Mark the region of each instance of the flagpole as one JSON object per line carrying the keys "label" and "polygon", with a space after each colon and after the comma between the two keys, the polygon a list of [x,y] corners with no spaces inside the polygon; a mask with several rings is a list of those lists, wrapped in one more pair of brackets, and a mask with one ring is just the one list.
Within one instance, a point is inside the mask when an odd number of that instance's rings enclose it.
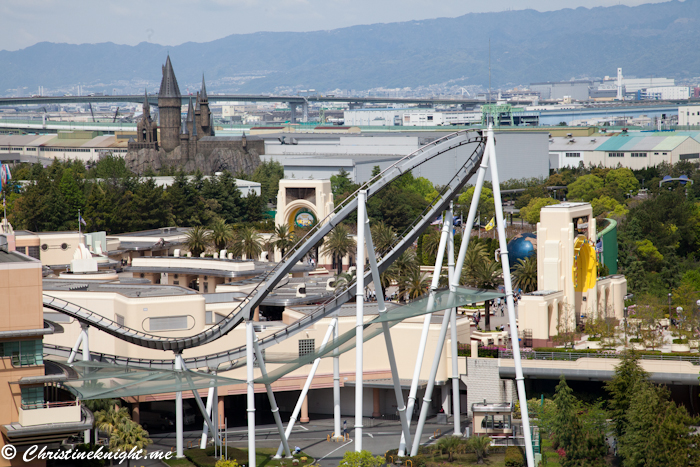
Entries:
{"label": "flagpole", "polygon": [[78,216],[79,234],[79,240],[82,233],[81,232],[81,218],[80,209],[78,209]]}

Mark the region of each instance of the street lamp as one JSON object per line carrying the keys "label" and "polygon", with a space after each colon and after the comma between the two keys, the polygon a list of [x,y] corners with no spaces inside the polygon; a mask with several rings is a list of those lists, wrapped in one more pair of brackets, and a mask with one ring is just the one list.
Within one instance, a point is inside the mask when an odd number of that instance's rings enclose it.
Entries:
{"label": "street lamp", "polygon": [[669,320],[671,317],[671,309],[672,293],[668,293],[668,310]]}

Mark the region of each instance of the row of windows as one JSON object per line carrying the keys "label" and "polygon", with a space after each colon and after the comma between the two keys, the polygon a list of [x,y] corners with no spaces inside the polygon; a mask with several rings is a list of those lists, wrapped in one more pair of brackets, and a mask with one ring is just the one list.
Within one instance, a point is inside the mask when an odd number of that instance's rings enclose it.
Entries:
{"label": "row of windows", "polygon": [[608,153],[608,157],[624,157],[624,153],[622,152],[615,152],[611,153]]}
{"label": "row of windows", "polygon": [[22,387],[21,390],[21,399],[22,409],[26,410],[29,409],[34,409],[43,408],[44,404],[44,385],[40,386]]}
{"label": "row of windows", "polygon": [[29,151],[36,151],[36,148],[34,147],[28,147],[24,148],[20,147],[2,147],[1,149],[0,147],[0,151],[20,151],[24,150]]}
{"label": "row of windows", "polygon": [[43,365],[43,347],[41,338],[31,340],[0,342],[0,357],[11,357],[13,366],[20,366]]}
{"label": "row of windows", "polygon": [[486,415],[482,420],[481,427],[487,429],[511,429],[511,415]]}
{"label": "row of windows", "polygon": [[41,147],[40,149],[41,151],[56,152],[91,152],[91,149],[83,148],[73,148],[53,147]]}
{"label": "row of windows", "polygon": [[21,252],[19,253],[25,254],[38,260],[40,259],[40,247],[38,246],[31,246],[27,247],[21,246],[23,247],[16,247],[16,251]]}
{"label": "row of windows", "polygon": [[571,153],[567,153],[566,152],[565,157],[581,157],[581,154],[577,152],[573,152]]}
{"label": "row of windows", "polygon": [[149,318],[149,330],[152,331],[179,330],[177,329],[188,329],[188,315],[182,315],[180,316],[158,317],[153,317]]}
{"label": "row of windows", "polygon": [[631,157],[647,157],[647,153],[645,152],[641,152],[637,153],[631,153]]}

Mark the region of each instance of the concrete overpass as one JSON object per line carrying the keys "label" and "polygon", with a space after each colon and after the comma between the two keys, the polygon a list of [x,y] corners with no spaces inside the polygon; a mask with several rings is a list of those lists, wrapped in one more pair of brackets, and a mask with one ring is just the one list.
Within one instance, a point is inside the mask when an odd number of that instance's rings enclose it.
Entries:
{"label": "concrete overpass", "polygon": [[[567,380],[596,381],[604,381],[611,380],[616,367],[622,360],[614,353],[598,353],[594,354],[578,352],[533,352],[522,352],[522,363],[524,378],[529,379],[551,379],[558,380],[562,373]],[[640,355],[640,363],[642,368],[649,373],[651,381],[658,384],[673,385],[698,385],[698,377],[700,370],[700,354],[678,354],[678,356],[660,355]],[[500,378],[511,379],[515,378],[514,362],[511,351],[499,351],[498,365]]]}

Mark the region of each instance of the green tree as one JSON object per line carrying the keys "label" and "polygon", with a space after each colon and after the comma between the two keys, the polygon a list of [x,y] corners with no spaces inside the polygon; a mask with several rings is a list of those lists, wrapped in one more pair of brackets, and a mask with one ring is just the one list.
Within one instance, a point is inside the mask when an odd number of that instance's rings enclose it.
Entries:
{"label": "green tree", "polygon": [[216,218],[210,227],[210,231],[208,234],[209,241],[213,244],[217,252],[226,249],[227,245],[234,239],[234,232],[232,227],[227,224],[225,220],[221,218]]}
{"label": "green tree", "polygon": [[518,288],[520,288],[526,293],[532,292],[537,290],[537,255],[532,255],[524,259],[518,259],[512,275],[513,279],[513,285]]}
{"label": "green tree", "polygon": [[528,205],[520,209],[520,214],[523,219],[527,222],[531,224],[537,224],[540,220],[540,212],[543,207],[551,205],[559,204],[559,202],[552,198],[547,197],[545,198],[532,198],[528,204]]}
{"label": "green tree", "polygon": [[[493,216],[495,207],[492,190],[489,187],[483,186],[479,198],[479,211],[482,217],[490,218]],[[457,207],[456,212],[466,218],[468,214],[475,190],[475,186],[471,186],[459,196],[457,200]]]}
{"label": "green tree", "polygon": [[477,287],[478,281],[478,271],[482,264],[488,260],[488,254],[484,245],[484,244],[476,242],[472,240],[469,245],[466,253],[460,281],[462,285],[467,285]]}
{"label": "green tree", "polygon": [[403,277],[406,285],[406,292],[410,300],[414,300],[422,296],[428,291],[430,284],[427,274],[421,273],[419,268],[414,268],[409,270],[407,275]]}
{"label": "green tree", "polygon": [[166,192],[164,188],[157,185],[152,177],[145,179],[141,179],[136,187],[133,198],[133,203],[131,211],[135,214],[132,218],[132,224],[129,229],[131,231],[138,231],[158,228],[173,225],[174,219],[171,205],[167,202]]}
{"label": "green tree", "polygon": [[198,257],[206,250],[209,245],[209,235],[205,228],[201,226],[192,227],[188,232],[187,231],[185,244],[186,248],[191,252],[193,257]]}
{"label": "green tree", "polygon": [[639,381],[630,395],[630,400],[626,427],[618,444],[624,467],[650,467],[654,466],[683,467],[696,464],[699,458],[697,448],[697,436],[691,426],[694,422],[684,407],[680,406],[669,400],[669,391],[661,387],[657,387],[646,381]]}
{"label": "green tree", "polygon": [[467,447],[473,450],[477,456],[477,464],[483,464],[486,456],[488,455],[488,451],[492,440],[487,436],[473,436],[467,440]]}
{"label": "green tree", "polygon": [[[478,288],[495,289],[498,285],[503,284],[501,263],[498,263],[489,259],[485,260],[476,267],[475,284]],[[486,331],[490,331],[490,309],[491,301],[487,300],[485,303],[485,318],[484,325]]]}
{"label": "green tree", "polygon": [[620,355],[621,359],[620,363],[615,367],[615,373],[612,379],[604,385],[611,398],[608,401],[608,409],[610,417],[613,423],[613,428],[619,443],[628,426],[628,417],[630,413],[631,400],[635,390],[639,383],[646,381],[648,375],[641,367],[639,363],[639,356],[632,351],[625,351]]}
{"label": "green tree", "polygon": [[[447,436],[439,440],[436,447],[439,451],[448,455],[448,462],[454,462],[454,455],[460,451],[463,444],[463,440],[457,436]],[[483,463],[483,459],[482,461],[478,463]]]}
{"label": "green tree", "polygon": [[339,465],[345,467],[379,467],[385,464],[385,458],[381,456],[375,456],[369,451],[363,450],[359,452],[353,451],[346,451]]}
{"label": "green tree", "polygon": [[261,197],[265,205],[268,203],[276,204],[277,196],[279,189],[279,180],[284,178],[284,168],[279,162],[270,160],[271,161],[263,161],[255,170],[250,178],[256,182],[261,183]]}
{"label": "green tree", "polygon": [[294,233],[290,230],[289,225],[285,223],[286,224],[281,224],[275,227],[273,238],[273,243],[276,248],[280,250],[283,259],[284,258],[286,250],[295,244]]}
{"label": "green tree", "polygon": [[591,424],[587,427],[580,414],[582,410],[581,404],[576,398],[562,375],[555,391],[554,401],[556,412],[552,425],[552,430],[560,448],[564,450],[564,455],[560,461],[561,467],[602,467],[606,465],[604,458],[607,452],[607,447],[603,430],[598,426]]}
{"label": "green tree", "polygon": [[323,253],[327,255],[331,255],[336,262],[338,275],[342,274],[342,259],[346,256],[356,247],[356,242],[351,236],[349,230],[343,224],[339,224],[325,237],[324,244]]}
{"label": "green tree", "polygon": [[592,199],[590,202],[593,210],[593,216],[596,217],[603,215],[607,217],[610,216],[618,219],[626,215],[629,211],[614,198],[607,196],[601,196],[601,197]]}
{"label": "green tree", "polygon": [[605,187],[614,191],[617,195],[619,197],[623,199],[627,195],[631,195],[633,196],[637,194],[639,187],[639,182],[632,171],[628,168],[621,167],[609,171],[605,176]]}
{"label": "green tree", "polygon": [[257,259],[262,251],[262,237],[256,229],[250,226],[246,226],[235,233],[234,240],[233,251],[234,255],[245,255],[246,259]]}
{"label": "green tree", "polygon": [[396,233],[393,228],[382,221],[381,221],[371,225],[371,231],[373,243],[377,254],[381,256],[388,252],[396,239]]}
{"label": "green tree", "polygon": [[[129,453],[134,447],[136,453],[145,453],[145,448],[152,443],[147,431],[143,429],[140,425],[127,418],[122,420],[115,426],[110,435],[109,444],[110,451],[115,452],[122,452]],[[130,459],[127,459],[127,467],[130,467]]]}
{"label": "green tree", "polygon": [[601,190],[604,186],[604,180],[601,178],[594,175],[583,175],[574,182],[568,185],[568,191],[567,198],[571,200],[578,200],[589,201],[596,197],[598,190]]}
{"label": "green tree", "polygon": [[330,179],[332,192],[336,200],[343,199],[354,192],[357,189],[358,185],[354,184],[350,179],[350,173],[343,168],[342,167],[337,175],[332,175]]}
{"label": "green tree", "polygon": [[438,229],[429,228],[429,230],[423,237],[423,243],[422,245],[425,262],[429,265],[434,264],[436,256],[437,255],[440,241],[441,233]]}

